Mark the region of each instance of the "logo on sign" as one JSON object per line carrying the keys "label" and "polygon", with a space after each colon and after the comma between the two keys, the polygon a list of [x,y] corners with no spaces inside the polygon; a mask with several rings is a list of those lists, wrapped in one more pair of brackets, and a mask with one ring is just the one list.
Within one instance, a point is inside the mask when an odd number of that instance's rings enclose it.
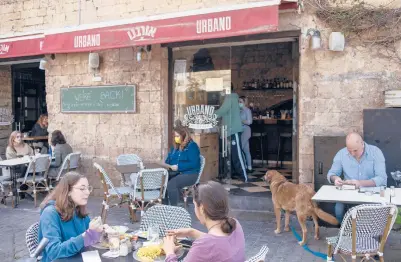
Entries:
{"label": "logo on sign", "polygon": [[147,25],[145,26],[137,26],[129,30],[127,33],[131,41],[132,40],[143,40],[151,38],[154,38],[157,31],[157,28],[152,26]]}
{"label": "logo on sign", "polygon": [[0,44],[0,55],[8,53],[10,46],[11,45],[5,44]]}
{"label": "logo on sign", "polygon": [[208,19],[205,19],[197,20],[196,23],[197,34],[209,33],[218,32],[228,31],[231,30],[231,19],[230,15],[225,17],[220,17]]}
{"label": "logo on sign", "polygon": [[215,110],[214,106],[204,105],[195,105],[193,106],[188,106],[187,109],[187,114],[184,115],[184,119],[182,122],[183,125],[193,129],[207,129],[212,128],[216,126],[218,122],[217,120],[217,116],[214,112]]}
{"label": "logo on sign", "polygon": [[93,47],[100,46],[100,34],[88,34],[90,35],[85,35],[75,36],[74,39],[74,48],[80,48]]}

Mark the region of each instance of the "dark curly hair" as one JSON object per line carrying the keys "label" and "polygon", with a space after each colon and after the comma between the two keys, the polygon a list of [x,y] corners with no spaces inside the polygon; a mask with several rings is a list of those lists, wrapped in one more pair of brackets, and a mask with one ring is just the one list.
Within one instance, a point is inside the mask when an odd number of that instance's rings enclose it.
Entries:
{"label": "dark curly hair", "polygon": [[66,142],[65,138],[61,131],[59,130],[55,130],[54,132],[53,130],[51,141],[52,146],[56,146],[58,144],[65,144]]}

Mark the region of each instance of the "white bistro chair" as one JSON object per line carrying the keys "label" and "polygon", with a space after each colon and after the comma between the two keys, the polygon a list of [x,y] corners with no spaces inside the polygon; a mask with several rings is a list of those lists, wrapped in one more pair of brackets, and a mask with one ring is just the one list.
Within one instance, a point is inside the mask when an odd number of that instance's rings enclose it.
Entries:
{"label": "white bistro chair", "polygon": [[55,187],[56,185],[60,180],[64,174],[72,170],[79,168],[80,163],[81,153],[79,152],[75,152],[77,153],[71,153],[66,156],[59,170],[57,177],[49,177],[49,184],[51,188]]}
{"label": "white bistro chair", "polygon": [[[21,184],[17,190],[18,193],[32,193],[34,198],[34,202],[35,208],[37,205],[37,192],[49,192],[50,190],[47,181],[47,176],[51,160],[51,155],[38,155],[33,157],[31,162],[29,164],[24,177],[19,179],[18,177],[17,182]],[[26,189],[21,189],[22,185],[26,187]]]}
{"label": "white bistro chair", "polygon": [[[197,180],[194,185],[195,185],[199,183],[205,166],[205,160],[204,156],[200,155],[200,172],[199,172]],[[186,209],[187,207],[187,200],[191,192],[191,190],[190,190],[192,186],[188,186],[183,188],[183,195],[184,205]]]}
{"label": "white bistro chair", "polygon": [[395,205],[387,204],[368,204],[364,205],[359,205],[350,209],[345,215],[338,235],[334,237],[328,237],[327,240],[328,246],[327,261],[332,261],[332,254],[343,254],[351,256],[353,262],[355,262],[358,257],[362,257],[362,261],[375,261],[372,256],[378,255],[380,259],[380,262],[384,261],[383,255],[385,243],[397,216],[397,208]]}
{"label": "white bistro chair", "polygon": [[[119,206],[120,208],[123,204],[127,203],[130,217],[131,221],[136,221],[134,211],[131,204],[132,203],[131,198],[133,191],[132,187],[115,187],[110,178],[104,169],[98,164],[94,162],[94,167],[95,167],[102,183],[104,192],[104,199],[102,204],[101,217],[103,223],[106,223],[107,215],[109,208]],[[115,200],[117,200],[117,203],[110,203]]]}
{"label": "white bistro chair", "polygon": [[158,168],[156,169],[146,169],[140,170],[139,174],[137,178],[134,182],[133,200],[134,208],[139,208],[141,212],[141,217],[149,204],[157,203],[161,203],[165,196],[167,188],[168,178],[168,171],[163,168]]}

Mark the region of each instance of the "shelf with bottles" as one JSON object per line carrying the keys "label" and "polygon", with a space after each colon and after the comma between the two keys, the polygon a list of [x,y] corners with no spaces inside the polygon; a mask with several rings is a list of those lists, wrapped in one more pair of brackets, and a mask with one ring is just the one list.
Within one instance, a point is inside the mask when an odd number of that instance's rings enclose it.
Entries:
{"label": "shelf with bottles", "polygon": [[242,90],[252,91],[257,90],[283,90],[292,89],[293,87],[293,81],[289,80],[286,78],[274,78],[272,79],[260,79],[254,80],[256,79],[252,79],[249,81],[244,81],[242,86]]}

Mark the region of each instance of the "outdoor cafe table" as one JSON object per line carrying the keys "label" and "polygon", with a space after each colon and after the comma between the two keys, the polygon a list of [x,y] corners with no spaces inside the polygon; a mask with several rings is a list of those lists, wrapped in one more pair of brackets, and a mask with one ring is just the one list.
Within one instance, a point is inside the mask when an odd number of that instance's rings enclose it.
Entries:
{"label": "outdoor cafe table", "polygon": [[18,158],[0,161],[0,167],[6,167],[10,168],[10,174],[12,181],[12,186],[13,196],[15,199],[15,207],[19,206],[18,205],[18,201],[19,199],[17,191],[17,179],[15,169],[18,166],[29,164],[30,160],[31,161],[29,157],[21,157],[23,158]]}
{"label": "outdoor cafe table", "polygon": [[[139,261],[133,258],[133,252],[128,253],[128,255],[124,257],[120,256],[116,258],[106,258],[101,256],[102,254],[107,252],[109,250],[103,250],[97,249],[93,247],[88,247],[90,248],[85,248],[85,251],[91,251],[98,250],[102,262],[135,262]],[[81,253],[80,253],[68,258],[66,258],[53,260],[53,262],[83,262],[83,261]],[[184,253],[183,258],[187,255],[188,250],[187,249]]]}
{"label": "outdoor cafe table", "polygon": [[[140,170],[138,164],[119,165],[118,164],[114,167],[116,167],[116,170],[122,174],[125,181],[125,175],[129,175],[133,173],[138,173]],[[159,164],[157,163],[144,163],[144,168],[147,169],[152,169],[159,168],[163,167]]]}
{"label": "outdoor cafe table", "polygon": [[43,140],[47,141],[48,140],[48,136],[31,136],[27,137],[23,137],[23,139],[21,140],[26,141],[45,141]]}
{"label": "outdoor cafe table", "polygon": [[397,206],[401,206],[401,188],[394,188],[395,194],[395,196],[392,196],[391,199],[391,203]]}
{"label": "outdoor cafe table", "polygon": [[[342,190],[338,189],[334,186],[324,185],[318,191],[311,199],[317,202],[329,202],[334,203],[338,202],[347,204],[380,203],[387,202],[385,203],[390,203],[390,189],[388,188],[386,189],[384,198],[380,197],[380,194],[376,194],[368,195],[364,193],[359,193],[358,190]],[[401,191],[399,194],[401,198]]]}

